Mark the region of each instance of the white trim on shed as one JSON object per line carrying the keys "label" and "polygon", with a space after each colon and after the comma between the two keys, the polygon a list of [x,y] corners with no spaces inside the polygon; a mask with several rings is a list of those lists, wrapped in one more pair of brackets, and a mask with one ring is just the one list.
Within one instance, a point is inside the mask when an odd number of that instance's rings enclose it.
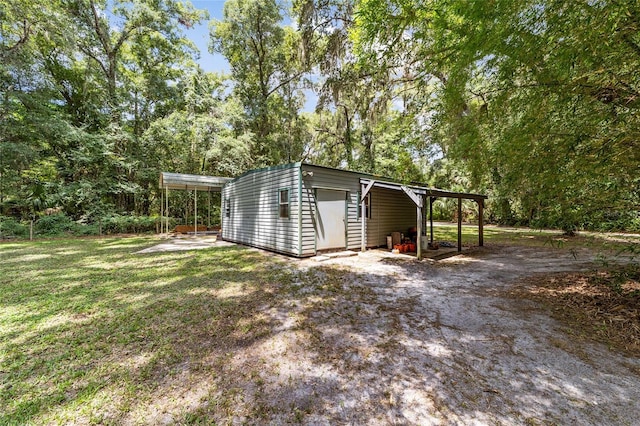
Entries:
{"label": "white trim on shed", "polygon": [[161,172],[159,184],[160,188],[167,189],[190,190],[220,192],[226,183],[232,180],[232,178],[187,174],[165,172]]}

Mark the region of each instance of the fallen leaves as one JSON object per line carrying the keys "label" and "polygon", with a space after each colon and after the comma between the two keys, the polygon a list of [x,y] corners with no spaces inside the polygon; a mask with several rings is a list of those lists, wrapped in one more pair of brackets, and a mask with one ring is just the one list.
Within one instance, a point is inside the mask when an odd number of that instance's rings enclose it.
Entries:
{"label": "fallen leaves", "polygon": [[566,273],[533,277],[526,279],[521,286],[511,292],[512,297],[529,299],[539,302],[548,308],[554,317],[566,323],[575,335],[603,343],[610,348],[631,356],[640,356],[640,267],[632,265],[625,267],[620,267],[586,273]]}

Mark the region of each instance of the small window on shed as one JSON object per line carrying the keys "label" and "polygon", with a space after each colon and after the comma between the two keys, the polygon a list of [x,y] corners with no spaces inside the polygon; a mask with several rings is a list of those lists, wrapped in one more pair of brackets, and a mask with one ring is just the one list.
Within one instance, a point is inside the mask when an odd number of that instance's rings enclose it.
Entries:
{"label": "small window on shed", "polygon": [[289,189],[283,189],[279,190],[279,217],[282,218],[289,218]]}
{"label": "small window on shed", "polygon": [[225,217],[229,218],[230,216],[231,207],[230,198],[225,198],[224,205],[224,207]]}

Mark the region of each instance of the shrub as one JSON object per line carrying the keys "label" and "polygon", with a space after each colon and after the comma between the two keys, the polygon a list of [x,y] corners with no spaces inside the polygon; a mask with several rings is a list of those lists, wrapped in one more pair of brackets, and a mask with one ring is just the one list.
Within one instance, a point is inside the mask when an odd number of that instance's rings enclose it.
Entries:
{"label": "shrub", "polygon": [[140,216],[126,215],[112,214],[102,217],[100,221],[103,233],[131,233],[156,232],[156,224],[160,222],[158,216]]}
{"label": "shrub", "polygon": [[28,237],[29,233],[29,227],[23,224],[17,220],[11,217],[0,216],[0,238],[11,237]]}
{"label": "shrub", "polygon": [[97,224],[78,224],[78,225],[74,231],[74,235],[81,236],[90,236],[99,235],[99,225]]}
{"label": "shrub", "polygon": [[63,213],[60,213],[48,216],[43,216],[35,222],[35,233],[39,235],[48,236],[54,236],[63,234],[76,233],[82,225],[79,225]]}

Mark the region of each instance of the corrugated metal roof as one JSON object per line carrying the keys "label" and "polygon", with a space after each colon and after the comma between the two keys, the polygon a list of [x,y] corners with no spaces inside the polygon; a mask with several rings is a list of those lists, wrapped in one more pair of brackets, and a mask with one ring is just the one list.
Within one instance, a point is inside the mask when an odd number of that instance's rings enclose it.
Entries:
{"label": "corrugated metal roof", "polygon": [[397,182],[387,181],[381,181],[374,179],[360,178],[360,182],[366,185],[373,182],[372,186],[390,189],[401,190],[403,186],[409,188],[418,194],[435,197],[453,198],[457,198],[477,200],[489,199],[487,195],[471,193],[457,192],[448,191],[436,188],[432,188],[425,186],[412,184],[406,185]]}
{"label": "corrugated metal roof", "polygon": [[219,192],[224,185],[224,184],[233,179],[224,177],[198,175],[177,173],[161,172],[159,184],[160,188],[191,190],[198,189],[196,190]]}
{"label": "corrugated metal roof", "polygon": [[[361,183],[367,184],[373,181],[375,186],[400,190],[403,184],[388,178],[382,178],[371,174],[327,167],[306,163],[290,163],[287,164],[250,170],[235,178],[231,178],[177,173],[161,172],[160,177],[160,187],[171,189],[195,190],[219,192],[226,183],[230,181],[239,179],[247,175],[263,171],[274,170],[296,167],[306,166],[338,171],[348,174],[359,176]],[[447,191],[435,188],[431,188],[419,183],[414,182],[406,185],[406,186],[419,194],[430,196],[441,197],[459,198],[479,200],[487,199],[487,195],[479,194]]]}

